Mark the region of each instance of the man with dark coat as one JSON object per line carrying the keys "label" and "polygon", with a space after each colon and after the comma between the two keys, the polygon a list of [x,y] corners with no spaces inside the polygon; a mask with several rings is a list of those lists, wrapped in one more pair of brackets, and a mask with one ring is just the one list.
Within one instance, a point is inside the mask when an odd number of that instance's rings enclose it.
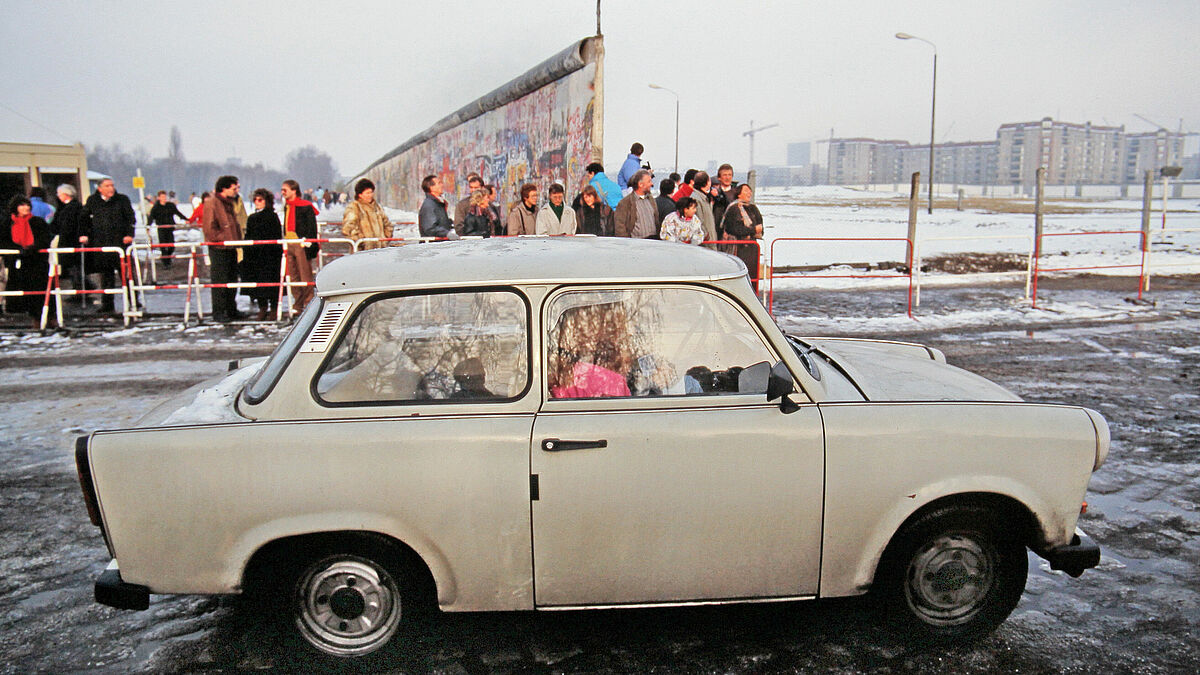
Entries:
{"label": "man with dark coat", "polygon": [[675,190],[676,185],[674,181],[668,178],[661,181],[660,186],[659,194],[656,198],[656,206],[658,210],[658,223],[661,229],[662,222],[668,215],[676,210],[676,203],[672,195]]}
{"label": "man with dark coat", "polygon": [[[52,227],[53,234],[58,235],[60,247],[68,248],[85,246],[82,242],[87,238],[82,234],[83,207],[78,200],[76,187],[69,184],[62,184],[57,187],[57,197],[59,204]],[[81,290],[85,287],[81,269],[79,264],[80,254],[75,253],[59,254],[58,259],[63,274],[69,277],[75,290]],[[79,304],[87,304],[86,295],[78,295]]]}
{"label": "man with dark coat", "polygon": [[[217,179],[213,194],[205,201],[201,224],[206,242],[238,241],[243,239],[241,226],[236,216],[234,201],[240,201],[238,178],[227,175]],[[238,279],[238,249],[210,244],[209,249],[211,283],[216,284],[236,283]],[[211,291],[212,314],[215,321],[225,323],[243,318],[236,306],[236,289],[213,287]]]}
{"label": "man with dark coat", "polygon": [[441,179],[435,175],[428,175],[422,181],[421,185],[425,198],[419,209],[418,216],[419,236],[426,237],[457,239],[458,236],[454,229],[453,223],[447,213],[447,203],[443,196],[443,187]]}
{"label": "man with dark coat", "polygon": [[148,215],[149,222],[157,229],[158,244],[165,245],[159,250],[163,266],[167,268],[171,267],[175,250],[173,245],[175,241],[174,232],[177,217],[186,222],[188,217],[182,214],[174,202],[169,201],[167,192],[160,190],[157,194],[157,200]]}
{"label": "man with dark coat", "polygon": [[726,208],[735,201],[738,184],[733,181],[733,167],[729,164],[723,164],[718,168],[717,181],[710,186],[709,193],[712,200],[712,206],[714,219],[719,231]]}
{"label": "man with dark coat", "polygon": [[[115,246],[123,248],[132,244],[136,219],[129,199],[116,191],[112,178],[105,178],[98,185],[97,192],[90,196],[84,206],[80,242],[91,247]],[[87,271],[101,273],[101,288],[106,289],[120,288],[117,272],[120,266],[120,257],[117,253],[103,252],[88,255],[85,261]],[[114,311],[113,294],[102,294],[101,311],[110,313]]]}

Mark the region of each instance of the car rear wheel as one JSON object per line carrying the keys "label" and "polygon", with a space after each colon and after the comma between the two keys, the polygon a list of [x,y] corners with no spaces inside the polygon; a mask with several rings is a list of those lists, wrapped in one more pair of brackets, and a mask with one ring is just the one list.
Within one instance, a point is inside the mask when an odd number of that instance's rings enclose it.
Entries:
{"label": "car rear wheel", "polygon": [[894,624],[908,634],[935,640],[961,639],[986,634],[1002,623],[1016,606],[1023,591],[1027,575],[1027,559],[1024,546],[1018,538],[1007,534],[996,512],[983,507],[958,506],[936,509],[918,518],[899,533],[885,554],[881,569],[882,591]]}
{"label": "car rear wheel", "polygon": [[340,657],[356,657],[372,653],[387,644],[400,627],[404,612],[401,587],[396,574],[385,565],[366,557],[348,554],[334,554],[315,561],[304,569],[297,578],[293,596],[293,619],[300,636],[311,646],[324,653]]}

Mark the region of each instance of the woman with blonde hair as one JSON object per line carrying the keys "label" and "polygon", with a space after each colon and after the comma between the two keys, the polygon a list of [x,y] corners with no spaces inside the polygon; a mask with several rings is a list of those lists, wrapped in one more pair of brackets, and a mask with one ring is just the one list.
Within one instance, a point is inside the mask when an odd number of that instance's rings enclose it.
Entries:
{"label": "woman with blonde hair", "polygon": [[469,198],[469,210],[463,222],[462,236],[490,237],[493,230],[492,218],[494,213],[490,206],[490,191],[482,186],[472,191]]}
{"label": "woman with blonde hair", "polygon": [[[375,185],[371,180],[364,178],[357,181],[354,188],[355,198],[346,206],[343,217],[342,231],[345,236],[357,242],[363,239],[387,239],[392,237],[393,226],[386,214],[374,198]],[[359,244],[359,250],[367,250],[388,246],[387,242],[377,241],[364,241]]]}

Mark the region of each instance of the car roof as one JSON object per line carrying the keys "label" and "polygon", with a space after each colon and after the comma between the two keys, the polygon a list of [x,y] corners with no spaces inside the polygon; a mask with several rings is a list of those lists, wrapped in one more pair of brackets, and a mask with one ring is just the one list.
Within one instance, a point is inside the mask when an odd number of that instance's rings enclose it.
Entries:
{"label": "car roof", "polygon": [[502,283],[558,283],[572,281],[713,281],[747,275],[744,263],[736,257],[697,246],[664,241],[606,237],[577,236],[573,237],[507,237],[412,244],[362,252],[342,257],[326,265],[317,278],[317,292],[323,296],[356,292]]}

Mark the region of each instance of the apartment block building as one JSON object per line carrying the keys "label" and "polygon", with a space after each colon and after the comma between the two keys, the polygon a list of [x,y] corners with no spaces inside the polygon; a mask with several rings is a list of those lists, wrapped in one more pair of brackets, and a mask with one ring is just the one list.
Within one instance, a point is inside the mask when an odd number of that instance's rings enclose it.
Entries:
{"label": "apartment block building", "polygon": [[[1046,183],[1050,185],[1114,185],[1140,182],[1144,171],[1183,162],[1184,134],[1164,130],[1145,133],[1126,134],[1123,126],[1106,126],[1058,121],[1048,117],[1037,121],[1002,124],[997,131],[996,140],[938,144],[935,153],[935,179],[938,184],[1005,185],[1031,191],[1036,182],[1036,172],[1039,167],[1046,167]],[[896,140],[861,138],[831,138],[828,143],[828,181],[837,184],[906,183],[913,172],[921,172],[924,181],[929,170],[929,147]]]}

